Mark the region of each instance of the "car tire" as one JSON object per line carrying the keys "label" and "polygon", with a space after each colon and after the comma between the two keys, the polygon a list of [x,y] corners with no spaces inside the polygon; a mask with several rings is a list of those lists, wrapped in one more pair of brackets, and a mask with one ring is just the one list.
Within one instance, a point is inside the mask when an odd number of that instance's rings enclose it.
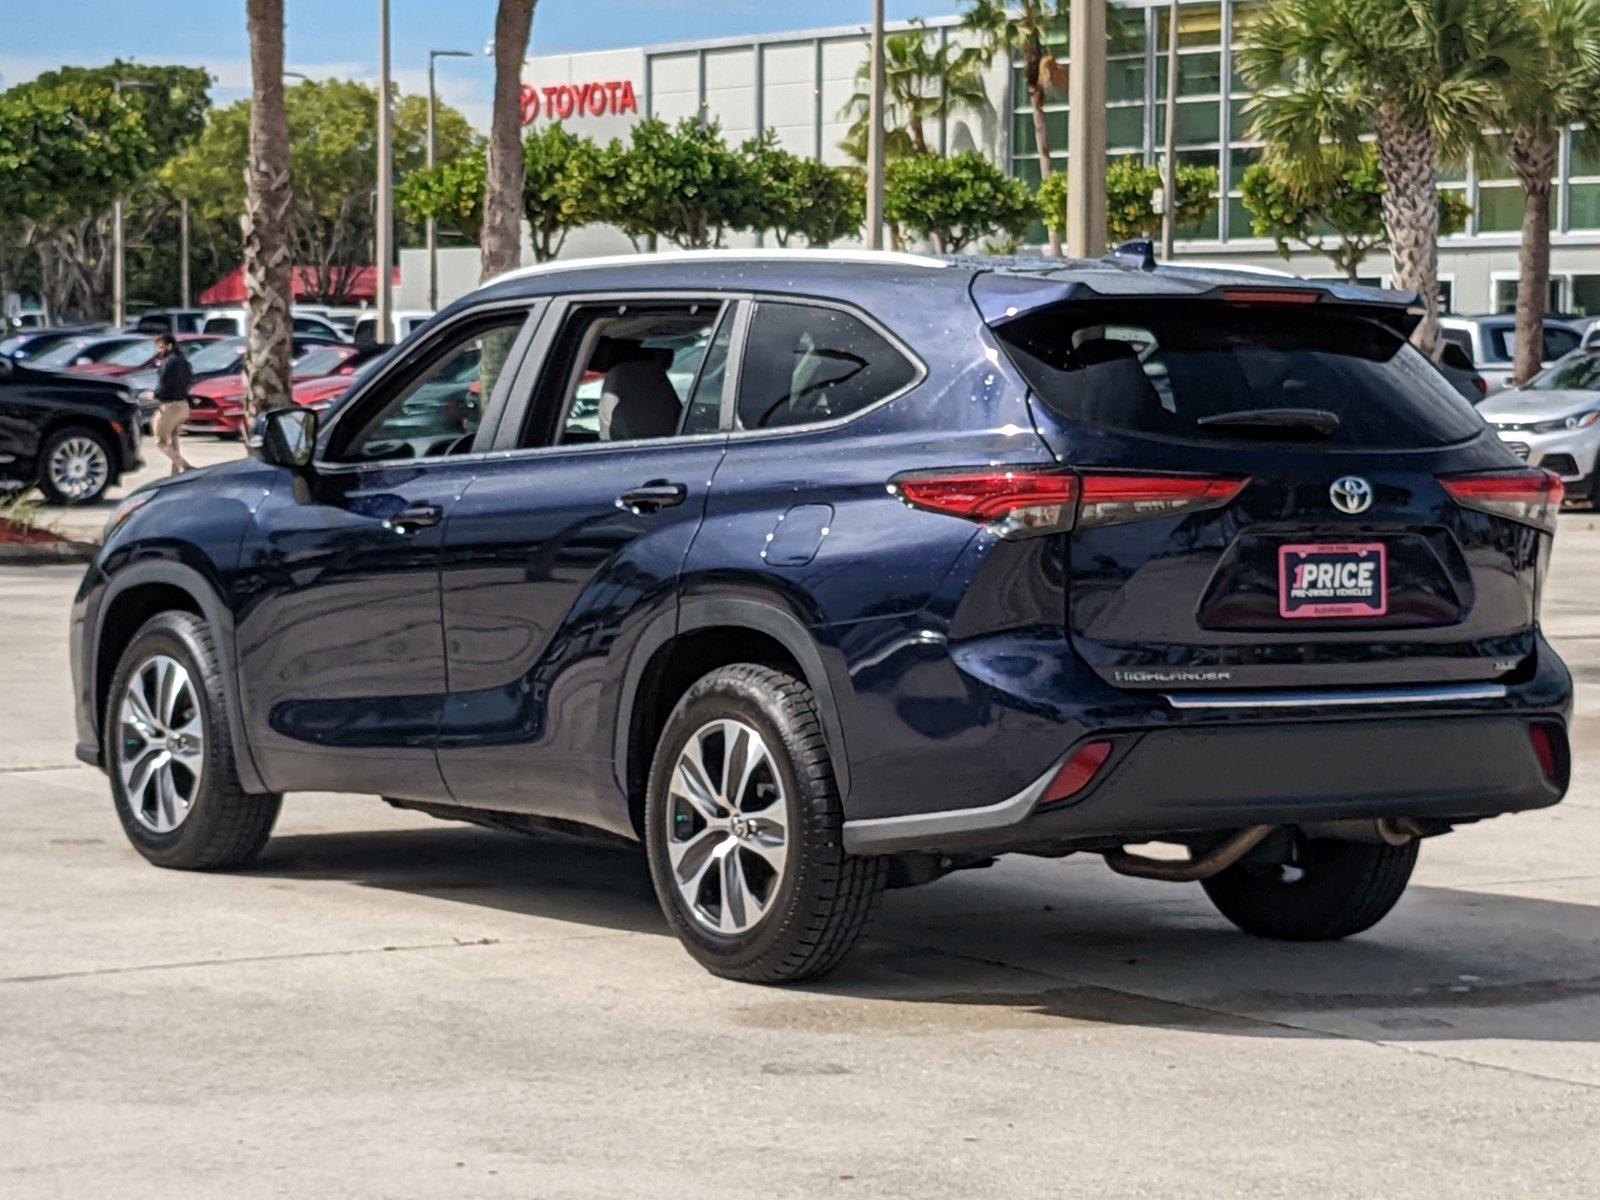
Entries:
{"label": "car tire", "polygon": [[115,450],[109,438],[100,431],[88,426],[69,426],[52,431],[41,444],[38,460],[38,486],[47,503],[58,505],[92,504],[100,500],[117,477]]}
{"label": "car tire", "polygon": [[237,774],[223,688],[223,663],[205,620],[184,611],[166,611],[153,617],[138,630],[122,655],[108,693],[102,743],[116,809],[128,839],[147,860],[161,867],[192,870],[216,870],[241,866],[253,859],[268,839],[282,802],[279,795],[247,792]]}
{"label": "car tire", "polygon": [[1406,887],[1417,859],[1419,843],[1415,840],[1399,845],[1320,839],[1297,839],[1292,861],[1287,865],[1240,863],[1202,881],[1202,887],[1220,913],[1240,929],[1260,937],[1300,942],[1336,940],[1371,928],[1394,907]]}
{"label": "car tire", "polygon": [[[838,964],[859,938],[885,887],[886,860],[850,856],[843,850],[843,810],[813,694],[804,682],[782,671],[752,663],[719,667],[692,685],[670,714],[658,742],[648,782],[644,819],[649,863],[658,898],[672,928],[692,956],[715,975],[746,982],[788,983],[820,975]],[[696,763],[706,768],[694,795]],[[740,775],[730,788],[724,776]]]}

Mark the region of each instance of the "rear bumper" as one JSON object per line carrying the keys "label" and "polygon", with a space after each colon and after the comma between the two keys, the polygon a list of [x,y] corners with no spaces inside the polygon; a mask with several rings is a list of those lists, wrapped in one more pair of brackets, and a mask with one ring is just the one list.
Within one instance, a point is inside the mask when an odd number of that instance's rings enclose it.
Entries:
{"label": "rear bumper", "polygon": [[[855,854],[921,853],[992,854],[1018,850],[1104,846],[1251,826],[1381,818],[1467,821],[1554,805],[1565,794],[1570,758],[1566,732],[1571,690],[1565,666],[1541,643],[1540,667],[1535,677],[1518,686],[1441,688],[1435,692],[1355,693],[1356,703],[1312,703],[1299,708],[1195,709],[1173,721],[1176,697],[1152,698],[1167,710],[1145,724],[1108,726],[1075,736],[1050,767],[1017,793],[990,805],[845,822],[844,846]],[[1085,791],[1065,801],[1044,805],[1040,799],[1074,750],[1092,740],[1110,741],[1114,750]],[[1530,731],[1538,723],[1553,733],[1559,764],[1556,779],[1546,775]]]}

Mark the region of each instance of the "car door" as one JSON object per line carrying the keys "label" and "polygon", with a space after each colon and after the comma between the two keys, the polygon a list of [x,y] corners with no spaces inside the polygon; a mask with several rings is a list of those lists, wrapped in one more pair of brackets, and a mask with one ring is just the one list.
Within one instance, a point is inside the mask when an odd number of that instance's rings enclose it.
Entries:
{"label": "car door", "polygon": [[273,790],[339,789],[426,800],[446,798],[434,744],[446,687],[439,600],[439,557],[453,509],[481,464],[483,417],[504,401],[537,316],[526,302],[466,312],[366,382],[321,440],[315,471],[280,477],[258,507],[241,559],[250,601],[236,635],[247,736],[264,778]]}
{"label": "car door", "polygon": [[651,295],[587,298],[554,305],[534,351],[541,364],[526,412],[508,412],[492,454],[462,495],[445,538],[442,588],[450,688],[440,735],[440,763],[453,797],[461,805],[533,813],[629,832],[627,805],[613,777],[611,749],[623,663],[640,632],[662,612],[675,610],[677,577],[704,510],[709,485],[723,451],[723,397],[743,306],[736,297]]}

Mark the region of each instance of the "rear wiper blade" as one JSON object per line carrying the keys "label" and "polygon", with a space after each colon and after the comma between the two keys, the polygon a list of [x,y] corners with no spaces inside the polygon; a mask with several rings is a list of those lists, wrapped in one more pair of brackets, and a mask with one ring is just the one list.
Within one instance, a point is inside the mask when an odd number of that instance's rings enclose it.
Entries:
{"label": "rear wiper blade", "polygon": [[1331,436],[1340,426],[1340,418],[1331,411],[1307,408],[1266,408],[1242,410],[1212,414],[1199,418],[1195,424],[1202,427],[1225,427],[1264,430],[1301,430],[1325,437]]}

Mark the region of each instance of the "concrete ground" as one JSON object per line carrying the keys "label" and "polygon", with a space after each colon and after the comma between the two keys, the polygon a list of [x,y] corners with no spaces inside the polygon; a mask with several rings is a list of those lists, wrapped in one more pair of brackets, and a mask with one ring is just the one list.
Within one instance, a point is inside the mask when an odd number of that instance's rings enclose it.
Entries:
{"label": "concrete ground", "polygon": [[372,798],[295,794],[258,866],[237,875],[190,875],[151,869],[125,844],[100,775],[73,762],[64,624],[76,569],[0,569],[0,1196],[718,1196],[1593,1196],[1600,1173],[1600,605],[1600,521],[1564,517],[1546,622],[1581,683],[1575,789],[1561,807],[1478,826],[1426,844],[1415,882],[1396,912],[1373,932],[1338,945],[1286,946],[1244,938],[1213,913],[1197,887],[1120,879],[1094,859],[1016,860],[887,896],[878,920],[847,966],[819,985],[772,990],[721,982],[699,970],[668,935],[637,855],[495,834],[391,811]]}

